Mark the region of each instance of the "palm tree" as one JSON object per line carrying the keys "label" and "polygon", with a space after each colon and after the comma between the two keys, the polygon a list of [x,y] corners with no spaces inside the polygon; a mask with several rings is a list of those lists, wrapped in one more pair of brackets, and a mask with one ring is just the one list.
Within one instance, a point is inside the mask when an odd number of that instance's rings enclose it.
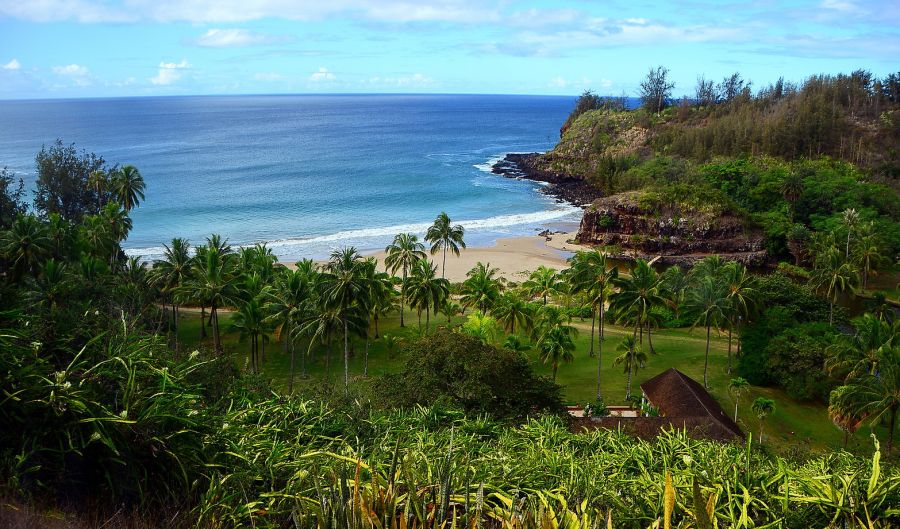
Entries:
{"label": "palm tree", "polygon": [[790,217],[793,222],[795,214],[795,204],[802,194],[804,189],[804,184],[803,177],[799,174],[791,170],[786,176],[785,179],[781,182],[780,189],[783,197],[788,203],[790,210]]}
{"label": "palm tree", "polygon": [[842,377],[845,382],[866,374],[875,375],[883,363],[892,361],[897,356],[900,349],[900,321],[888,322],[868,313],[853,320],[854,333],[840,335],[837,340],[826,349],[827,355],[825,366],[831,373]]}
{"label": "palm tree", "polygon": [[[619,289],[617,293],[611,296],[611,307],[615,312],[618,319],[634,322],[634,334],[639,337],[639,343],[643,343],[643,329],[647,328],[649,340],[651,312],[657,307],[664,306],[666,301],[662,294],[662,279],[644,259],[637,259],[630,269],[630,275],[626,277],[616,277],[612,283]],[[650,353],[654,352],[651,341]]]}
{"label": "palm tree", "polygon": [[706,345],[704,367],[704,386],[709,389],[708,370],[711,327],[719,328],[727,320],[726,316],[730,309],[727,290],[724,283],[712,277],[703,277],[694,289],[689,292],[687,302],[687,309],[696,316],[692,329],[698,325],[706,326]]}
{"label": "palm tree", "polygon": [[857,431],[864,420],[864,417],[859,416],[854,406],[847,406],[851,401],[847,400],[847,393],[850,388],[849,386],[839,386],[830,393],[829,399],[828,414],[833,423],[844,432],[843,446],[846,450],[849,440],[849,436]]}
{"label": "palm tree", "polygon": [[[290,366],[289,393],[292,394],[295,370],[295,349],[293,328],[302,322],[310,309],[313,294],[308,274],[302,269],[289,270],[285,269],[277,275],[267,303],[265,307],[268,314],[267,323],[274,325],[275,338],[282,341],[283,352],[286,356],[290,348]],[[305,372],[305,356],[304,358],[304,374]]]}
{"label": "palm tree", "polygon": [[512,351],[519,352],[523,353],[528,351],[531,347],[528,343],[524,342],[521,337],[515,334],[509,334],[506,338],[503,344],[503,348]]}
{"label": "palm tree", "polygon": [[842,294],[849,292],[853,293],[859,283],[859,274],[853,265],[839,253],[837,249],[831,248],[818,258],[811,279],[811,285],[820,290],[824,290],[829,302],[829,323],[833,325],[833,309]]}
{"label": "palm tree", "polygon": [[238,311],[234,313],[231,319],[231,327],[240,331],[240,336],[241,340],[249,338],[251,346],[250,357],[251,368],[254,373],[259,373],[260,365],[259,345],[260,337],[264,332],[264,322],[265,314],[262,308],[259,298],[254,298],[241,305]]}
{"label": "palm tree", "polygon": [[499,329],[499,325],[496,319],[479,311],[476,311],[469,315],[467,319],[461,327],[461,332],[477,338],[483,342],[491,344],[495,343]]}
{"label": "palm tree", "polygon": [[550,363],[552,367],[552,379],[555,383],[558,369],[560,362],[566,362],[571,363],[574,359],[575,344],[571,333],[565,331],[562,325],[554,325],[542,334],[537,344],[541,360],[544,364]]}
{"label": "palm tree", "polygon": [[106,192],[110,185],[110,178],[106,171],[100,170],[95,170],[89,174],[87,183],[95,191],[97,202],[96,207],[96,211],[99,211],[104,204]]}
{"label": "palm tree", "polygon": [[734,420],[736,423],[738,419],[738,406],[741,395],[749,391],[750,387],[749,382],[742,377],[731,378],[728,385],[728,391],[735,403]]}
{"label": "palm tree", "polygon": [[36,271],[42,262],[50,254],[52,243],[47,233],[46,226],[35,217],[30,215],[19,215],[13,223],[9,230],[0,233],[0,257],[6,260],[11,271],[8,280],[12,282],[18,281],[24,274]]}
{"label": "palm tree", "polygon": [[464,307],[469,307],[474,306],[486,314],[489,311],[500,294],[501,287],[499,282],[495,277],[499,269],[490,267],[490,263],[485,264],[479,261],[467,274],[467,278],[463,283],[461,289],[461,296],[460,300]]}
{"label": "palm tree", "polygon": [[417,236],[411,233],[400,233],[395,236],[392,243],[385,248],[386,255],[385,262],[385,266],[389,272],[395,274],[398,270],[402,271],[401,295],[402,297],[400,308],[400,326],[404,328],[404,307],[407,302],[405,289],[408,272],[411,269],[415,262],[426,257],[423,244],[419,242]]}
{"label": "palm tree", "polygon": [[153,280],[163,293],[168,296],[172,304],[172,323],[177,345],[178,317],[178,307],[176,294],[182,286],[191,275],[192,267],[189,242],[185,239],[179,238],[172,238],[171,246],[164,244],[164,254],[163,259],[154,263],[152,273]]}
{"label": "palm tree", "polygon": [[354,247],[347,247],[342,249],[333,251],[329,261],[326,265],[326,272],[322,274],[322,287],[323,297],[326,307],[332,308],[337,311],[343,325],[344,357],[344,382],[345,388],[349,388],[349,345],[350,323],[351,319],[358,318],[360,314],[367,314],[368,290],[362,275],[362,265],[361,256]]}
{"label": "palm tree", "polygon": [[[346,322],[349,329],[358,330],[364,325],[363,320],[356,312],[342,313],[337,309],[327,307],[320,298],[320,302],[312,306],[300,325],[294,327],[293,332],[294,337],[305,337],[309,339],[306,356],[310,356],[313,346],[317,343],[326,346],[326,377],[330,378],[331,355],[333,339],[342,332]],[[303,377],[307,378],[305,356],[303,366]]]}
{"label": "palm tree", "polygon": [[594,250],[586,252],[578,252],[572,259],[572,274],[571,278],[573,290],[587,294],[592,307],[592,318],[590,354],[593,357],[594,349],[594,323],[599,311],[599,331],[597,343],[598,349],[597,374],[597,399],[602,399],[601,382],[602,356],[602,344],[604,339],[604,324],[605,304],[611,286],[618,277],[618,268],[608,266],[606,254]]}
{"label": "palm tree", "polygon": [[685,294],[690,286],[691,278],[680,266],[671,266],[663,272],[661,279],[661,290],[667,306],[672,310],[676,318],[680,318],[680,312],[685,299]]}
{"label": "palm tree", "polygon": [[436,278],[436,267],[426,259],[421,259],[414,265],[408,280],[408,294],[411,304],[416,307],[419,315],[419,324],[421,330],[421,313],[424,308],[426,315],[426,325],[425,329],[427,334],[430,323],[430,315],[432,311],[437,312],[449,297],[449,281],[443,278]]}
{"label": "palm tree", "polygon": [[31,291],[28,297],[29,301],[40,307],[44,308],[51,314],[64,299],[71,289],[72,284],[67,264],[51,258],[44,262],[31,286]]}
{"label": "palm tree", "polygon": [[751,408],[758,418],[760,423],[760,430],[759,443],[762,443],[764,430],[763,429],[765,418],[775,411],[775,401],[771,399],[763,397],[757,397],[752,403]]}
{"label": "palm tree", "polygon": [[451,226],[451,221],[448,215],[443,211],[435,220],[433,225],[429,227],[426,233],[425,240],[431,243],[430,253],[433,255],[439,250],[443,249],[443,262],[441,279],[445,278],[447,249],[450,249],[456,256],[460,256],[460,248],[465,249],[466,247],[464,240],[464,227],[460,225]]}
{"label": "palm tree", "polygon": [[145,184],[143,179],[138,169],[132,165],[125,165],[112,175],[111,188],[113,194],[121,206],[127,211],[129,211],[138,205],[145,198],[144,194]]}
{"label": "palm tree", "polygon": [[853,259],[862,269],[863,290],[867,290],[868,286],[868,279],[871,272],[877,269],[884,258],[880,252],[878,234],[871,232],[859,238],[852,254]]}
{"label": "palm tree", "polygon": [[507,291],[499,296],[492,310],[493,315],[508,333],[515,333],[517,324],[521,330],[526,331],[530,329],[532,325],[532,313],[527,302],[514,291]]}
{"label": "palm tree", "polygon": [[541,298],[546,306],[548,301],[548,296],[559,293],[563,290],[564,284],[560,279],[557,270],[541,265],[538,269],[531,273],[528,280],[523,283],[523,287],[531,296]]}
{"label": "palm tree", "polygon": [[690,279],[695,283],[706,277],[718,279],[722,278],[726,266],[728,262],[719,255],[710,255],[696,262],[691,269],[690,274]]}
{"label": "palm tree", "polygon": [[638,368],[646,363],[647,359],[647,355],[643,352],[642,348],[634,336],[630,336],[626,335],[622,340],[617,347],[617,351],[623,353],[614,360],[614,365],[624,365],[624,371],[627,375],[626,395],[625,400],[631,399],[631,391],[633,375]]}
{"label": "palm tree", "polygon": [[842,220],[847,231],[847,235],[844,259],[849,259],[850,253],[850,243],[852,234],[857,227],[860,221],[859,213],[853,208],[847,208],[842,214]]}
{"label": "palm tree", "polygon": [[364,260],[361,264],[361,275],[367,290],[365,294],[366,301],[365,305],[368,312],[365,332],[366,344],[365,348],[364,377],[368,377],[368,363],[370,343],[369,320],[374,324],[374,338],[378,340],[378,324],[380,317],[393,307],[393,301],[395,293],[389,274],[377,271],[377,261],[371,257]]}
{"label": "palm tree", "polygon": [[218,314],[218,309],[223,306],[235,305],[239,295],[232,269],[230,255],[221,253],[217,247],[207,247],[197,255],[202,258],[197,262],[195,272],[181,290],[190,298],[200,300],[203,305],[210,307],[210,318],[213,329],[214,347],[217,352],[222,352],[221,337]]}
{"label": "palm tree", "polygon": [[81,225],[79,228],[79,236],[81,243],[86,247],[87,253],[93,256],[104,259],[111,264],[114,256],[117,245],[117,239],[110,230],[109,224],[99,215],[88,215],[83,217]]}
{"label": "palm tree", "polygon": [[[732,373],[732,333],[736,328],[740,338],[740,328],[741,322],[747,320],[755,309],[759,296],[756,278],[750,274],[744,266],[737,262],[731,261],[724,267],[723,276],[727,291],[726,299],[728,303],[728,310],[726,317],[728,324],[728,349],[727,372]],[[740,354],[741,341],[739,339],[737,355]]]}

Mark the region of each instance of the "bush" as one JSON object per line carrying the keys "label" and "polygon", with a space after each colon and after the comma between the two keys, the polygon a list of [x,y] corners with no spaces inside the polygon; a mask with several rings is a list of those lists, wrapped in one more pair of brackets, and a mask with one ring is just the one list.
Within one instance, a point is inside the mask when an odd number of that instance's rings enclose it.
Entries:
{"label": "bush", "polygon": [[485,413],[497,418],[523,418],[537,410],[562,411],[561,387],[544,377],[534,374],[526,357],[520,353],[487,345],[477,338],[441,329],[408,346],[404,352],[407,358],[406,366],[402,374],[384,376],[378,383],[383,400],[399,407],[430,405],[443,399],[460,407],[468,413]]}

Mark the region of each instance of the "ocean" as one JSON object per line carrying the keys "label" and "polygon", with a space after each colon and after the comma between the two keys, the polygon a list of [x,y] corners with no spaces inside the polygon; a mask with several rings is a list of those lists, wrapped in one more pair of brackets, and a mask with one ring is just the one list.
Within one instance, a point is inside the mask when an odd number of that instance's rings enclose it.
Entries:
{"label": "ocean", "polygon": [[34,157],[41,147],[58,139],[103,156],[110,163],[136,165],[146,181],[146,199],[132,214],[134,228],[124,246],[128,254],[153,259],[161,255],[163,244],[178,236],[200,245],[212,233],[222,234],[233,246],[265,242],[283,261],[325,257],[335,248],[351,245],[362,251],[383,249],[397,232],[423,233],[441,210],[466,228],[466,242],[471,246],[487,246],[499,237],[531,235],[542,229],[569,225],[579,220],[581,210],[540,193],[541,184],[490,174],[490,165],[509,152],[546,151],[556,144],[559,128],[574,105],[575,97],[448,95],[286,95],[282,96],[213,96],[17,101],[0,101],[0,162],[32,185],[35,178]]}

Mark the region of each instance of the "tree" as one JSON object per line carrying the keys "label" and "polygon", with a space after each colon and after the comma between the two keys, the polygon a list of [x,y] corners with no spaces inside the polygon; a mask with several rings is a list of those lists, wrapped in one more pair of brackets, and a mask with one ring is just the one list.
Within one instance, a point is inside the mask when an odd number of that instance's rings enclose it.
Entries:
{"label": "tree", "polygon": [[534,271],[530,275],[528,280],[523,283],[523,287],[531,296],[541,298],[546,306],[549,298],[547,297],[562,292],[564,288],[564,283],[555,269],[541,265]]}
{"label": "tree", "polygon": [[844,414],[865,418],[873,426],[886,420],[888,433],[888,454],[892,451],[897,415],[900,410],[900,356],[895,354],[891,360],[882,364],[876,374],[865,373],[850,379],[845,384],[846,388],[836,395],[832,403]]}
{"label": "tree", "polygon": [[449,296],[449,281],[443,278],[436,278],[436,267],[426,259],[421,259],[414,265],[408,280],[407,288],[410,302],[419,312],[419,325],[421,330],[421,313],[424,308],[426,315],[426,332],[427,334],[430,322],[430,315],[432,311],[437,312]]}
{"label": "tree", "polygon": [[145,198],[144,194],[145,184],[142,176],[137,168],[132,165],[125,165],[118,170],[111,172],[111,178],[110,185],[113,195],[120,205],[124,208],[126,212],[134,208]]}
{"label": "tree", "polygon": [[574,355],[575,345],[571,333],[566,332],[562,325],[554,325],[542,334],[537,344],[541,361],[546,364],[550,363],[552,367],[552,379],[555,384],[558,369],[560,362],[564,362],[571,363],[574,359]]}
{"label": "tree", "polygon": [[392,308],[395,293],[389,274],[377,271],[377,261],[370,257],[363,261],[361,267],[361,274],[367,290],[365,295],[366,299],[367,320],[364,334],[366,339],[364,366],[364,377],[368,376],[370,337],[369,328],[370,322],[374,324],[374,338],[378,340],[378,324],[380,317]]}
{"label": "tree", "polygon": [[715,105],[717,101],[717,97],[713,80],[708,80],[703,76],[698,76],[695,91],[695,103],[701,107],[709,107]]}
{"label": "tree", "polygon": [[763,433],[764,419],[775,411],[775,401],[771,399],[763,397],[757,397],[752,403],[751,408],[758,418],[760,423],[760,430],[759,443],[762,443],[763,439]]}
{"label": "tree", "polygon": [[720,328],[727,320],[726,315],[730,310],[727,291],[724,284],[713,277],[703,277],[696,286],[688,294],[687,305],[688,311],[696,317],[692,328],[702,324],[706,329],[706,344],[704,366],[704,386],[709,389],[708,370],[711,327]]}
{"label": "tree", "polygon": [[842,214],[842,220],[847,233],[845,252],[845,259],[849,260],[850,254],[850,247],[851,237],[858,226],[860,221],[859,213],[853,208],[847,208]]}
{"label": "tree", "polygon": [[183,294],[192,299],[197,299],[205,306],[210,306],[210,317],[213,329],[214,347],[217,352],[222,352],[221,337],[218,314],[218,309],[223,306],[235,305],[239,294],[232,268],[231,260],[232,254],[224,253],[211,241],[202,252],[198,252],[199,260],[193,275],[183,288]]}
{"label": "tree", "polygon": [[749,391],[750,385],[748,381],[742,377],[731,378],[728,385],[728,391],[735,403],[734,420],[736,423],[738,420],[738,407],[741,396]]}
{"label": "tree", "polygon": [[[289,394],[293,394],[293,386],[295,370],[295,357],[294,328],[300,325],[311,309],[313,298],[311,279],[306,270],[300,268],[293,270],[286,269],[276,275],[274,284],[265,307],[267,314],[267,323],[274,326],[275,338],[281,340],[284,354],[290,350],[290,363]],[[305,358],[303,371],[305,376]]]}
{"label": "tree", "polygon": [[105,160],[95,154],[77,151],[73,145],[66,146],[58,139],[50,148],[43,147],[35,158],[37,177],[34,199],[34,209],[44,217],[55,212],[68,221],[79,222],[84,215],[98,213],[100,202],[88,182],[92,173],[105,170]]}
{"label": "tree", "polygon": [[590,354],[593,355],[594,341],[594,323],[599,311],[599,331],[597,343],[598,349],[597,372],[597,399],[602,399],[601,382],[602,356],[602,345],[604,338],[604,322],[605,306],[609,291],[618,277],[618,268],[608,266],[606,254],[595,250],[584,252],[577,252],[571,261],[571,279],[573,290],[586,293],[591,304],[592,310],[592,324]]}
{"label": "tree", "polygon": [[407,303],[406,288],[408,272],[417,261],[426,257],[423,244],[419,242],[416,234],[406,233],[400,233],[395,236],[392,243],[385,248],[386,255],[385,262],[385,266],[389,272],[396,274],[397,270],[402,270],[400,317],[400,326],[405,327],[404,316],[404,307]]}
{"label": "tree", "polygon": [[259,348],[260,337],[264,332],[264,314],[259,298],[254,298],[242,304],[238,311],[233,314],[230,321],[231,327],[239,331],[241,340],[249,338],[251,347],[250,354],[250,360],[251,368],[254,373],[259,373],[260,367],[260,361]]}
{"label": "tree", "polygon": [[490,267],[490,263],[478,262],[467,274],[467,278],[463,283],[460,291],[461,295],[460,300],[464,307],[476,307],[484,313],[488,313],[498,297],[501,289],[499,281],[495,277],[499,269]]}
{"label": "tree", "polygon": [[[728,352],[727,371],[730,375],[732,369],[732,332],[736,328],[739,336],[741,323],[749,318],[751,314],[755,311],[758,299],[757,281],[742,264],[733,261],[724,266],[723,277],[727,291],[726,298],[727,303],[728,337]],[[740,353],[740,340],[738,346],[738,356]]]}
{"label": "tree", "polygon": [[9,282],[16,282],[26,274],[35,272],[45,259],[49,256],[51,248],[51,241],[48,236],[46,226],[33,216],[20,214],[13,223],[10,229],[5,232],[0,232],[0,257],[5,260],[11,272],[8,278]]}
{"label": "tree", "polygon": [[460,256],[460,248],[465,249],[466,247],[464,240],[464,228],[461,224],[453,226],[449,217],[445,212],[441,212],[435,220],[432,226],[427,229],[425,240],[432,244],[430,252],[433,256],[439,250],[443,250],[443,262],[441,279],[445,278],[447,249],[451,250],[456,256]]}
{"label": "tree", "polygon": [[788,202],[790,209],[790,217],[792,222],[794,220],[796,203],[800,198],[804,189],[804,181],[803,176],[799,173],[794,171],[790,171],[781,182],[780,191],[784,199]]}
{"label": "tree", "polygon": [[326,307],[334,309],[341,320],[343,328],[344,354],[344,388],[349,388],[349,347],[350,321],[367,313],[368,290],[362,275],[362,258],[353,246],[332,251],[329,261],[325,266],[326,272],[321,275],[323,300]]}
{"label": "tree", "polygon": [[846,400],[846,393],[850,388],[847,386],[839,386],[830,393],[828,409],[828,413],[829,417],[836,426],[844,432],[843,446],[846,450],[849,440],[849,436],[857,431],[865,419],[857,415],[855,408],[849,406],[843,407]]}
{"label": "tree", "polygon": [[873,270],[877,270],[883,259],[880,247],[880,241],[871,224],[869,224],[867,229],[868,233],[860,237],[852,252],[851,258],[862,268],[862,274],[863,290],[868,290],[868,279]]}
{"label": "tree", "polygon": [[507,291],[498,297],[492,309],[492,313],[507,332],[515,334],[517,325],[521,331],[529,331],[533,323],[531,310],[528,303],[517,293],[513,291]]}
{"label": "tree", "polygon": [[[720,102],[728,102],[733,100],[743,93],[745,89],[745,82],[739,73],[735,72],[729,76],[725,77],[721,83],[717,86],[717,96]],[[749,83],[747,83],[747,87],[749,87]]]}
{"label": "tree", "polygon": [[[662,294],[662,279],[644,259],[637,259],[631,267],[629,276],[614,278],[613,283],[619,291],[611,296],[611,307],[620,321],[629,321],[634,323],[634,334],[639,337],[639,342],[643,344],[643,332],[646,327],[648,334],[648,340],[653,340],[650,336],[651,313],[654,309],[666,305],[666,300]],[[650,352],[654,353],[652,341],[650,341]]]}
{"label": "tree", "polygon": [[883,363],[893,361],[900,350],[900,322],[888,322],[868,313],[852,320],[855,333],[849,334],[841,334],[826,350],[828,356],[824,365],[831,374],[841,377],[846,382],[866,374],[875,375]]}
{"label": "tree", "polygon": [[833,324],[834,318],[834,307],[841,295],[847,292],[853,293],[859,282],[859,274],[855,268],[837,249],[832,247],[826,251],[816,259],[811,279],[811,283],[816,289],[824,291],[829,302],[829,323]]}
{"label": "tree", "polygon": [[18,215],[27,213],[27,205],[25,201],[25,193],[24,180],[20,177],[17,183],[13,174],[4,166],[0,171],[0,230],[4,230],[11,226]]}
{"label": "tree", "polygon": [[476,311],[469,315],[466,320],[460,328],[461,332],[477,338],[485,343],[496,344],[497,340],[497,336],[500,330],[497,320],[490,315],[486,315],[479,311]]}
{"label": "tree", "polygon": [[190,244],[186,239],[178,238],[172,238],[171,246],[164,244],[164,255],[162,260],[155,263],[151,274],[154,282],[168,298],[172,304],[172,323],[177,342],[178,318],[177,293],[189,278],[192,270],[192,265],[190,253]]}
{"label": "tree", "polygon": [[615,365],[624,365],[624,371],[627,375],[626,395],[625,399],[630,401],[633,375],[636,370],[647,362],[647,355],[643,352],[642,348],[635,338],[636,337],[626,335],[622,340],[617,347],[617,351],[623,353],[614,360]]}
{"label": "tree", "polygon": [[640,83],[640,98],[645,109],[650,112],[655,112],[658,116],[670,102],[672,91],[675,87],[675,83],[668,80],[669,70],[662,66],[650,69],[645,80]]}

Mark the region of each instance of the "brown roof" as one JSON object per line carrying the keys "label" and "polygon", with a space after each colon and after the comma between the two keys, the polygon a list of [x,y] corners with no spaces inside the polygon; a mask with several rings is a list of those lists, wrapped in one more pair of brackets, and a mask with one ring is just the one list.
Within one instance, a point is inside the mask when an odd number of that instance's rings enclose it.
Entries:
{"label": "brown roof", "polygon": [[648,440],[652,439],[666,431],[672,430],[685,431],[689,437],[696,439],[710,439],[725,442],[739,438],[735,432],[718,422],[707,417],[686,417],[682,418],[668,417],[609,417],[590,418],[576,417],[570,418],[570,431],[577,433],[599,429],[619,430],[624,433]]}
{"label": "brown roof", "polygon": [[640,386],[644,394],[651,404],[659,410],[660,414],[671,420],[673,424],[679,422],[674,419],[689,418],[706,418],[715,423],[715,429],[721,428],[739,437],[744,437],[738,426],[721,408],[701,384],[674,368],[670,369],[645,382]]}

